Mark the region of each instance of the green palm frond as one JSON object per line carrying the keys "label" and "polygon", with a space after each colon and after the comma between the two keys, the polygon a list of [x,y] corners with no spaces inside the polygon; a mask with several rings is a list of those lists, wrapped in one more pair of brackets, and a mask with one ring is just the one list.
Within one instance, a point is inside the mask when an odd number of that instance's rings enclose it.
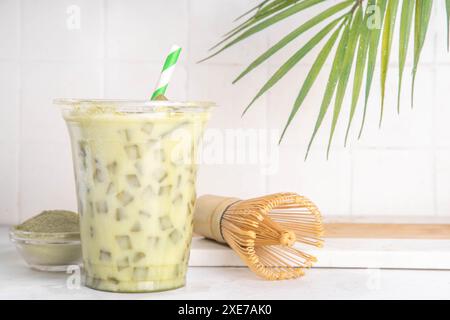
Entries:
{"label": "green palm frond", "polygon": [[446,5],[447,23],[447,50],[450,51],[450,0],[444,0],[446,1]]}
{"label": "green palm frond", "polygon": [[[306,158],[327,114],[331,111],[331,121],[327,152],[329,154],[337,124],[340,118],[344,99],[350,89],[351,105],[346,124],[345,145],[346,145],[355,115],[361,109],[362,117],[358,138],[363,132],[378,56],[380,57],[381,104],[380,113],[380,126],[385,106],[386,82],[395,34],[399,32],[399,72],[397,104],[397,110],[400,111],[403,76],[407,65],[406,60],[412,35],[414,60],[412,69],[411,104],[414,98],[414,86],[417,72],[430,21],[433,0],[342,0],[338,3],[325,0],[264,0],[237,18],[237,26],[225,35],[221,41],[211,48],[211,54],[202,61],[212,58],[227,49],[295,15],[313,10],[318,13],[307,20],[299,19],[299,25],[254,60],[236,78],[233,83],[237,82],[264,63],[295,40],[303,37],[308,30],[317,30],[310,39],[302,39],[303,43],[295,53],[276,70],[245,108],[243,114],[247,112],[254,102],[266,93],[310,53],[314,47],[321,47],[304,81],[300,84],[300,88],[280,138],[280,144],[296,116],[327,61],[331,58],[331,67],[316,121],[307,149]],[[445,8],[447,15],[446,33],[449,39],[450,33],[450,0],[445,0]],[[359,102],[364,83],[365,87],[364,97],[360,107]],[[450,49],[450,43],[448,39],[447,45]]]}
{"label": "green palm frond", "polygon": [[354,15],[351,27],[349,30],[348,43],[344,50],[343,60],[341,61],[342,65],[341,73],[339,77],[339,81],[336,94],[335,103],[331,127],[327,151],[327,157],[328,157],[331,145],[332,140],[341,109],[349,79],[354,58],[357,42],[362,29],[363,17],[363,11],[361,6],[356,10],[356,14]]}
{"label": "green palm frond", "polygon": [[411,104],[413,107],[414,99],[414,90],[417,71],[418,65],[425,40],[429,24],[431,13],[432,4],[432,0],[416,0],[415,17],[414,40],[414,61],[412,82],[411,99]]}
{"label": "green palm frond", "polygon": [[415,6],[414,7],[415,1],[404,1],[403,4],[401,16],[400,31],[400,35],[399,64],[399,84],[397,104],[397,108],[398,114],[400,111],[400,105],[402,83],[407,54],[409,43],[413,15]]}
{"label": "green palm frond", "polygon": [[383,116],[385,97],[386,85],[387,73],[389,65],[390,56],[395,24],[397,13],[398,8],[399,0],[389,0],[386,11],[384,27],[382,38],[381,57],[381,108],[379,124],[381,126]]}
{"label": "green palm frond", "polygon": [[[370,42],[370,37],[371,33],[369,28],[361,28],[360,31],[356,64],[354,74],[354,80],[352,92],[352,98],[350,112],[346,132],[344,146],[346,146],[348,139],[351,126],[355,113],[361,91],[362,88],[364,71],[366,68],[366,62],[368,57],[368,53]],[[363,24],[367,27],[368,20],[371,15],[370,7],[366,8]]]}

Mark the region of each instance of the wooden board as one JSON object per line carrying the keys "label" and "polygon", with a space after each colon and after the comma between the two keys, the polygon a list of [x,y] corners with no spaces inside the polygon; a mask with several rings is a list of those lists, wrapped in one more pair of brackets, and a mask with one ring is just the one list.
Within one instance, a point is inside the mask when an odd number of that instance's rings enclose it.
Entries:
{"label": "wooden board", "polygon": [[324,237],[329,238],[369,238],[378,239],[382,238],[389,239],[450,239],[450,224],[393,224],[371,223],[325,223],[325,233]]}

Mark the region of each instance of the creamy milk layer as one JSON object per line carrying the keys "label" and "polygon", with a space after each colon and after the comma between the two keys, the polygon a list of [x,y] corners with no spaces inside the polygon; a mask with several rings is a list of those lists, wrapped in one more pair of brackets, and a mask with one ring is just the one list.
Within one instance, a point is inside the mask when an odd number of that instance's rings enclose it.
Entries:
{"label": "creamy milk layer", "polygon": [[193,226],[192,214],[196,197],[195,190],[196,168],[195,161],[197,144],[207,118],[207,112],[178,112],[172,111],[148,113],[117,113],[94,108],[87,111],[73,111],[65,115],[71,137],[78,197],[83,258],[87,285],[101,290],[130,292],[162,290],[184,286]]}

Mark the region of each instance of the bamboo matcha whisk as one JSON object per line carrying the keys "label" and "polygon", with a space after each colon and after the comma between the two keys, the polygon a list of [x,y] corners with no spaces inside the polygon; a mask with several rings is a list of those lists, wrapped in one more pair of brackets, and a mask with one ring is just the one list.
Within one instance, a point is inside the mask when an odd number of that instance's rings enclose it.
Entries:
{"label": "bamboo matcha whisk", "polygon": [[315,205],[308,199],[295,193],[279,193],[247,200],[207,195],[197,199],[194,217],[194,231],[206,237],[229,245],[249,267],[253,271],[264,278],[271,280],[291,279],[304,275],[304,268],[310,268],[316,258],[293,247],[296,242],[321,247],[324,242],[320,238],[323,233],[323,229],[320,213]]}

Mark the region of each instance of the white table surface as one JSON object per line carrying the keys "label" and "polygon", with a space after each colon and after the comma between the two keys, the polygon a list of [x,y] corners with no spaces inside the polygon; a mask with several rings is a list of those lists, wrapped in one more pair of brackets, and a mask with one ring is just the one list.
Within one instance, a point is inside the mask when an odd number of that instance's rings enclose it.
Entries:
{"label": "white table surface", "polygon": [[6,228],[0,226],[0,299],[450,299],[450,271],[434,270],[351,269],[329,268],[315,268],[307,271],[306,276],[296,280],[274,282],[261,280],[244,267],[190,267],[186,287],[176,290],[157,293],[135,294],[120,294],[97,291],[84,287],[69,289],[66,283],[69,275],[64,273],[50,273],[35,271],[28,268],[9,241]]}

